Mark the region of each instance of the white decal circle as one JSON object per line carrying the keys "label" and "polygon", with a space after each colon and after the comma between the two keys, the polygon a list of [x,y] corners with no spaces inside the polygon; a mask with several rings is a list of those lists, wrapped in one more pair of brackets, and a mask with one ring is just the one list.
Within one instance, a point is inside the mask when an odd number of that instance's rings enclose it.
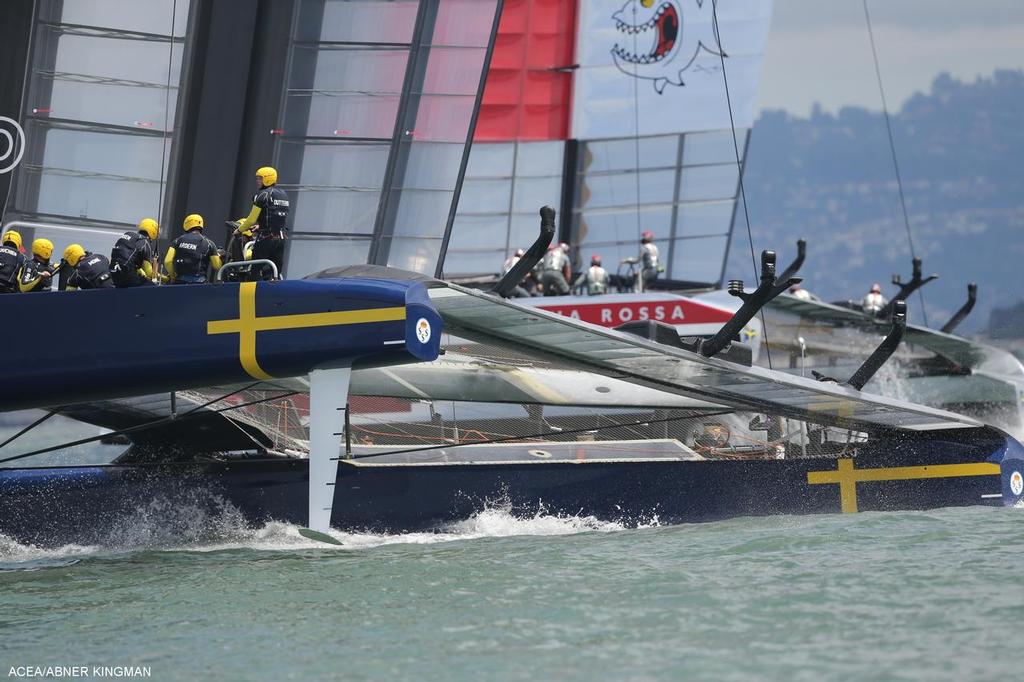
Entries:
{"label": "white decal circle", "polygon": [[1013,495],[1020,496],[1024,490],[1024,476],[1018,471],[1013,471],[1010,477],[1010,488]]}
{"label": "white decal circle", "polygon": [[0,128],[0,162],[4,162],[13,155],[13,159],[6,165],[0,167],[0,174],[4,174],[12,170],[20,163],[25,151],[25,133],[21,126],[11,118],[0,116],[0,125],[4,125],[12,129],[17,134],[17,141],[9,130]]}
{"label": "white decal circle", "polygon": [[416,324],[415,332],[419,341],[424,344],[428,343],[431,337],[431,328],[429,322],[424,318],[420,318]]}
{"label": "white decal circle", "polygon": [[5,150],[0,156],[0,162],[5,161],[8,157],[12,155],[15,148],[14,139],[10,132],[4,129],[0,128],[0,137],[4,138],[6,141],[0,141],[0,150]]}

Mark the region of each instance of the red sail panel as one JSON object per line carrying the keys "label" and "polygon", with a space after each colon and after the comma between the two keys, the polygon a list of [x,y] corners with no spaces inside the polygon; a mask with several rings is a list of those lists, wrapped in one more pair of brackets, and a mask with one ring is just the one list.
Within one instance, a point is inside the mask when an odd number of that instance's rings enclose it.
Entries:
{"label": "red sail panel", "polygon": [[571,71],[554,71],[573,64],[577,7],[575,1],[547,0],[506,0],[501,19],[478,118],[475,136],[475,141],[552,140],[568,138],[572,81]]}

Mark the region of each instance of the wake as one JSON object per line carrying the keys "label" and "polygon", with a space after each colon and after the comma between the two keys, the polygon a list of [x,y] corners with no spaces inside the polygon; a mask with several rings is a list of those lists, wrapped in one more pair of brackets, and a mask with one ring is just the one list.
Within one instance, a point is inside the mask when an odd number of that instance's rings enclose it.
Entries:
{"label": "wake", "polygon": [[[507,504],[492,505],[464,520],[444,525],[431,532],[405,533],[365,533],[331,530],[329,534],[344,544],[337,546],[306,539],[299,534],[299,526],[282,522],[272,521],[257,527],[248,524],[239,510],[224,502],[211,509],[209,504],[180,505],[157,499],[110,529],[102,540],[88,545],[71,544],[56,548],[47,548],[21,543],[0,533],[0,571],[29,570],[66,566],[88,559],[142,551],[191,552],[212,552],[237,550],[276,551],[352,551],[399,544],[422,545],[521,536],[562,536],[592,532],[607,533],[638,527],[636,523],[625,524],[600,520],[592,516],[552,514],[541,508],[532,515],[513,514]],[[659,525],[656,517],[638,526],[647,527]]]}

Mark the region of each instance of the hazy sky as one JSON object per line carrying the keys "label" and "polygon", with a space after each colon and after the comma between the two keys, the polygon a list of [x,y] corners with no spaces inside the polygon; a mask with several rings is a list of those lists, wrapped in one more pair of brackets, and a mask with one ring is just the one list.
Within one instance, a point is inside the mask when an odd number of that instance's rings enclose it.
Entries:
{"label": "hazy sky", "polygon": [[[1024,0],[868,0],[886,95],[894,111],[914,92],[928,90],[936,74],[946,70],[956,78],[973,80],[977,75],[988,75],[998,68],[1024,68]],[[850,104],[881,109],[864,14],[862,0],[775,0],[759,93],[759,106],[806,115],[815,101],[831,112]]]}

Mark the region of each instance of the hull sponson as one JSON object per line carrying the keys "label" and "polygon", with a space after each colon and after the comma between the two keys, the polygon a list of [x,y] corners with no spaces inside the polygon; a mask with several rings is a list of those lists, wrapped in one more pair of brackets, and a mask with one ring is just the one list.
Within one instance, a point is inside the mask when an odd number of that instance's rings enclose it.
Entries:
{"label": "hull sponson", "polygon": [[[505,506],[517,514],[588,515],[629,525],[653,520],[669,524],[714,521],[733,517],[784,514],[839,513],[842,508],[840,484],[810,484],[809,473],[838,471],[837,458],[740,461],[629,461],[626,453],[617,461],[585,460],[581,461],[375,465],[365,460],[339,465],[331,526],[339,529],[398,532],[427,530],[467,518],[491,505]],[[135,519],[142,509],[151,522],[159,523],[163,513],[171,524],[176,508],[198,504],[217,514],[226,507],[237,511],[251,525],[274,520],[303,525],[306,519],[308,462],[300,459],[268,459],[233,462],[166,464],[158,466],[102,466],[0,470],[0,534],[40,546],[104,543],[114,529]],[[861,449],[853,462],[857,470],[935,471],[935,466],[984,468],[983,475],[950,475],[858,482],[854,492],[859,512],[1002,504],[999,465],[1005,457],[1020,457],[1020,444],[992,429],[938,432],[914,440],[884,441]]]}
{"label": "hull sponson", "polygon": [[[373,279],[328,279],[249,283],[235,283],[60,292],[38,297],[5,296],[0,299],[0,313],[33,333],[22,338],[14,328],[0,393],[0,410],[22,409],[251,381],[257,378],[301,376],[316,366],[349,362],[367,366],[436,359],[438,353],[442,324],[421,283]],[[416,335],[415,324],[424,319],[433,331],[425,341]]]}

